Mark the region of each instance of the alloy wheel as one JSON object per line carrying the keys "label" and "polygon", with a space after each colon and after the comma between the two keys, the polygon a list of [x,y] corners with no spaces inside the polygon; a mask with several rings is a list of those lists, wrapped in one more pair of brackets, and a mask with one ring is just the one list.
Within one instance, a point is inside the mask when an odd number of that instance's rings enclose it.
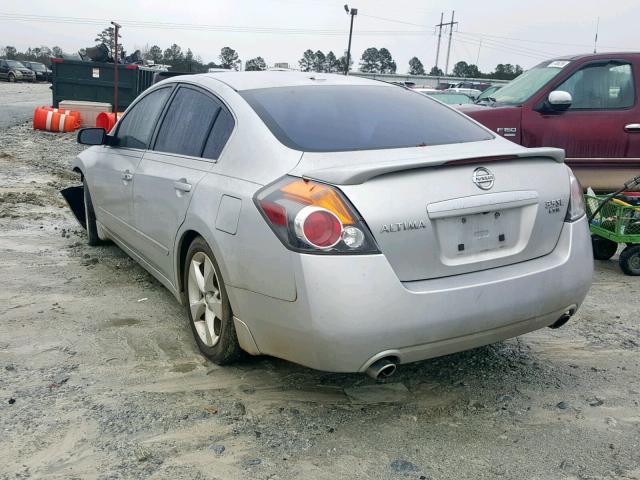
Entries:
{"label": "alloy wheel", "polygon": [[201,340],[207,347],[214,347],[219,341],[221,332],[223,312],[222,301],[222,292],[220,288],[219,277],[212,262],[205,252],[199,251],[194,254],[189,264],[188,287],[188,298],[192,321]]}

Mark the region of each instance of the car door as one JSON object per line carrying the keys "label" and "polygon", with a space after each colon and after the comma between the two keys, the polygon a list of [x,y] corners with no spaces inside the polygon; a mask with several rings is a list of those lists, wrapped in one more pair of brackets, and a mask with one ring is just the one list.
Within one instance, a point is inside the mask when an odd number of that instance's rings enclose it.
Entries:
{"label": "car door", "polygon": [[135,183],[135,172],[150,141],[157,120],[171,93],[171,86],[154,90],[145,95],[130,108],[120,121],[114,136],[107,145],[96,149],[97,158],[94,167],[86,175],[93,201],[97,221],[108,229],[111,234],[130,246],[135,238],[133,227],[133,187]]}
{"label": "car door", "polygon": [[9,69],[7,62],[4,60],[0,59],[0,78],[5,79],[9,78],[8,77],[8,73]]}
{"label": "car door", "polygon": [[200,181],[213,166],[232,129],[233,117],[221,101],[208,92],[194,86],[183,84],[174,93],[157,129],[152,149],[146,152],[136,174],[134,193],[135,224],[138,234],[135,249],[168,280],[173,279],[173,253],[176,234],[185,217],[193,192]]}
{"label": "car door", "polygon": [[629,165],[630,157],[639,156],[640,152],[635,152],[640,133],[640,114],[636,99],[635,85],[632,65],[628,62],[611,59],[587,63],[552,89],[571,93],[572,105],[564,112],[535,111],[523,116],[523,144],[530,147],[545,146],[563,148],[566,153],[566,162],[576,171],[582,183],[593,187],[625,181],[623,172],[618,180],[612,179],[625,165]]}

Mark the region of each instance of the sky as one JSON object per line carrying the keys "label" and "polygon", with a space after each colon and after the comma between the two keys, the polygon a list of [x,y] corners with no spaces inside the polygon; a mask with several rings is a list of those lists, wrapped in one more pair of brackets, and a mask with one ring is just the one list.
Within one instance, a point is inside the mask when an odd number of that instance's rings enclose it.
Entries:
{"label": "sky", "polygon": [[[305,49],[332,51],[339,56],[346,50],[349,30],[349,18],[343,7],[346,0],[181,0],[172,2],[117,0],[94,2],[82,0],[32,0],[28,1],[4,0],[0,7],[0,46],[11,45],[22,51],[30,46],[58,45],[66,52],[74,52],[83,47],[92,46],[96,34],[114,20],[122,24],[122,42],[129,53],[146,45],[159,45],[163,50],[174,43],[190,49],[205,62],[216,61],[222,47],[228,46],[238,51],[242,61],[261,55],[269,65],[284,61],[295,68]],[[452,1],[400,0],[355,0],[348,5],[359,10],[354,22],[352,53],[356,68],[363,51],[369,47],[387,47],[398,66],[398,73],[408,72],[408,60],[416,55],[428,69],[435,64],[438,22],[443,11],[447,23],[453,10],[458,24],[453,30],[449,70],[458,60],[478,64],[481,71],[492,71],[497,63],[520,64],[525,70],[544,60],[560,55],[593,51],[594,38],[599,17],[598,51],[639,50],[637,26],[640,22],[640,0],[521,0],[510,2],[502,0],[456,0]],[[442,36],[439,65],[444,70],[447,53],[448,29]]]}

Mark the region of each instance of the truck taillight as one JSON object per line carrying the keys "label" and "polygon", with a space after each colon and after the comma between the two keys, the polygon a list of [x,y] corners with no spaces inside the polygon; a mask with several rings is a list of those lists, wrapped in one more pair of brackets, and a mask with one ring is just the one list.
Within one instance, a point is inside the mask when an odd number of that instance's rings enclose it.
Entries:
{"label": "truck taillight", "polygon": [[286,176],[272,184],[267,186],[256,193],[254,200],[258,208],[271,228],[286,247],[292,250],[307,253],[348,254],[379,253],[377,246],[366,224],[343,194],[333,186],[294,177]]}

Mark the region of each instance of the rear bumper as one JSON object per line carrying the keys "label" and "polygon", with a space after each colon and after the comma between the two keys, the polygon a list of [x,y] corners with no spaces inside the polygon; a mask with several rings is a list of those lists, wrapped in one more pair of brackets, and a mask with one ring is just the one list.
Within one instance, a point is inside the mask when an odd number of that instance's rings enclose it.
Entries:
{"label": "rear bumper", "polygon": [[289,360],[316,369],[341,372],[364,371],[375,359],[394,355],[402,364],[464,350],[519,335],[552,324],[567,310],[577,309],[590,289],[593,271],[591,244],[586,218],[571,224],[565,224],[555,250],[549,255],[522,263],[468,274],[415,282],[400,282],[383,255],[359,256],[332,256],[296,255],[297,301],[287,302],[232,287],[228,289],[235,315],[247,325],[260,352]]}

